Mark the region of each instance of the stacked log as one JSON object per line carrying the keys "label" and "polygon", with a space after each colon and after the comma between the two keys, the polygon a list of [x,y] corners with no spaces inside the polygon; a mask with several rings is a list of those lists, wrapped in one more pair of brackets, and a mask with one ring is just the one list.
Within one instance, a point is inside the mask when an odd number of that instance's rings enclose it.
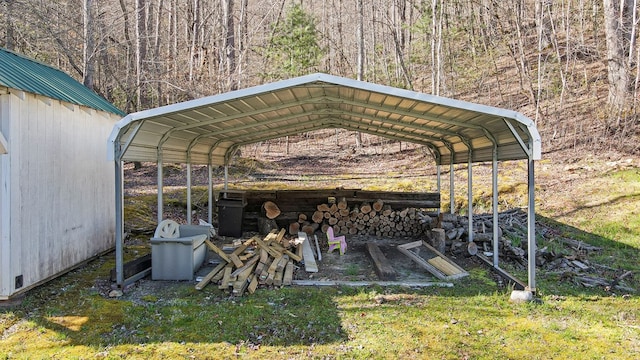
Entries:
{"label": "stacked log", "polygon": [[315,211],[309,216],[303,213],[298,214],[298,219],[306,220],[289,223],[289,233],[295,235],[299,229],[311,235],[319,228],[324,234],[329,226],[333,227],[336,234],[345,235],[373,235],[383,237],[419,236],[431,228],[432,220],[430,216],[415,208],[406,208],[399,210],[394,210],[390,205],[386,205],[382,199],[378,199],[373,202],[363,201],[351,206],[343,197],[333,204],[325,203],[318,204]]}

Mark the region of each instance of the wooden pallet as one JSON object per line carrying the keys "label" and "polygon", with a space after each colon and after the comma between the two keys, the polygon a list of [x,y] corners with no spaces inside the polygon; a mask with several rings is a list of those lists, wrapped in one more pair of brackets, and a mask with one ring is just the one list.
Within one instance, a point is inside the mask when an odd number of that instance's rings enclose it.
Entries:
{"label": "wooden pallet", "polygon": [[425,242],[420,240],[398,246],[397,249],[406,255],[419,265],[441,280],[452,280],[461,278],[469,275],[467,272],[447,257]]}

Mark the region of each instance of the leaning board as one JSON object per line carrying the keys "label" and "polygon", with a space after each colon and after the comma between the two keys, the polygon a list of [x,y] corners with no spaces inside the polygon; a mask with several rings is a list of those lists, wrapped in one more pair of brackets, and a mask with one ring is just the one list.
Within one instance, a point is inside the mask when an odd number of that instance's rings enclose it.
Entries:
{"label": "leaning board", "polygon": [[398,250],[406,255],[419,265],[424,268],[438,278],[442,280],[450,280],[457,279],[470,275],[466,271],[452,261],[444,255],[428,244],[424,241],[418,241],[397,246]]}

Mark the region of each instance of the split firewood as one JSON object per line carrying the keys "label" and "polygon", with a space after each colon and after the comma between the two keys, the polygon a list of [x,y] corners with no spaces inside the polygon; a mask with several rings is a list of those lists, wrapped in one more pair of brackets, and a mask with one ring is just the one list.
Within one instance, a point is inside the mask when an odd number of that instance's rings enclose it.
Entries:
{"label": "split firewood", "polygon": [[321,204],[317,206],[317,210],[323,212],[329,212],[330,208],[328,204]]}

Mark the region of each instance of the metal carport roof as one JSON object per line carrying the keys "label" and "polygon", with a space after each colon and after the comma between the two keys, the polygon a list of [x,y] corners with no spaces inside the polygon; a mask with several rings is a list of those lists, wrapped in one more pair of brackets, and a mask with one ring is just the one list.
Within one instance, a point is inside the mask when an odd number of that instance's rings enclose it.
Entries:
{"label": "metal carport roof", "polygon": [[535,159],[541,158],[540,137],[533,122],[518,112],[441,97],[324,74],[314,74],[130,114],[117,123],[109,139],[110,149],[109,154],[125,161],[157,161],[159,156],[166,162],[223,165],[231,151],[239,146],[325,128],[341,128],[424,145],[432,149],[437,164],[466,163],[470,153],[474,162],[492,161],[495,147],[498,160]]}
{"label": "metal carport roof", "polygon": [[[541,159],[541,140],[534,122],[518,112],[396,88],[318,73],[147,110],[127,115],[115,125],[108,141],[110,159],[116,162],[116,268],[118,285],[123,286],[123,258],[122,161],[145,161],[156,162],[160,168],[165,163],[187,163],[187,219],[190,223],[190,164],[201,164],[210,166],[227,165],[234,150],[243,145],[326,128],[340,128],[423,145],[431,150],[438,168],[438,184],[440,184],[440,165],[468,164],[469,240],[472,241],[472,162],[493,162],[493,225],[493,265],[498,269],[497,162],[504,160],[528,160],[528,288],[535,293],[535,223],[534,200],[534,161]],[[162,220],[162,191],[158,191],[158,220]],[[450,191],[453,200],[453,171],[450,171]],[[158,189],[162,189],[162,171],[158,171]],[[210,178],[209,191],[209,205],[211,214],[212,192]]]}

